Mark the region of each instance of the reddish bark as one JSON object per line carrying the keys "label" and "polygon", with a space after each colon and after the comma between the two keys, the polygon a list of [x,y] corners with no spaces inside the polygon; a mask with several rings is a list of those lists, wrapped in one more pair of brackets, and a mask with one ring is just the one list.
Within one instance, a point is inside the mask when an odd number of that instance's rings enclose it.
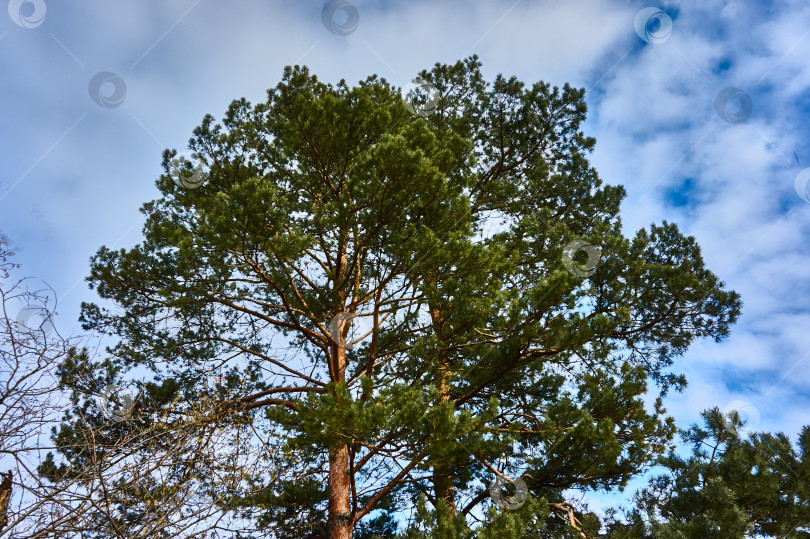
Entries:
{"label": "reddish bark", "polygon": [[349,449],[344,445],[330,458],[329,473],[328,537],[332,539],[351,539],[353,532],[353,526],[350,512],[351,494],[351,489],[349,471]]}

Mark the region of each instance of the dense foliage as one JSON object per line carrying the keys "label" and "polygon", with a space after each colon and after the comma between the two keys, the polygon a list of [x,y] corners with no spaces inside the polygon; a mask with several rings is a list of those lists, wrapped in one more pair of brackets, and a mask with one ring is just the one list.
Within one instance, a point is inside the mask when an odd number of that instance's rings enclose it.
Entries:
{"label": "dense foliage", "polygon": [[[61,453],[45,467],[54,479],[95,463],[102,439],[128,437],[120,457],[152,462],[156,453],[167,456],[142,476],[121,478],[117,510],[99,516],[96,538],[124,528],[150,538],[159,513],[162,534],[191,536],[202,524],[187,525],[186,507],[210,505],[219,521],[205,533],[236,537],[487,537],[592,537],[608,529],[571,494],[621,489],[660,458],[680,479],[653,483],[627,518],[604,521],[614,533],[680,537],[727,525],[770,533],[802,521],[799,497],[778,517],[761,505],[705,490],[726,480],[715,456],[697,473],[698,461],[683,461],[669,452],[676,430],[662,403],[667,391],[682,389],[686,380],[669,368],[696,338],[724,339],[740,311],[740,298],[705,267],[696,241],[665,221],[625,237],[618,214],[624,189],[604,184],[586,158],[596,142],[579,131],[586,112],[583,90],[500,77],[488,83],[475,57],[420,73],[416,88],[403,99],[400,90],[374,75],[354,86],[322,83],[304,67],[289,68],[263,104],[234,101],[220,124],[207,115],[190,140],[191,159],[165,152],[159,199],[144,204],[144,241],[131,249],[99,249],[88,280],[104,302],[82,306],[85,329],[113,335],[117,342],[100,362],[78,352],[62,365],[62,383],[74,390],[75,409],[57,435]],[[129,379],[132,404],[112,422],[86,396],[109,386],[120,392]],[[682,483],[694,474],[701,479],[700,496],[710,496],[723,522],[700,512]],[[722,459],[753,458],[763,443],[722,437]],[[759,482],[772,459],[763,455],[756,465]],[[692,430],[690,441],[719,435]],[[780,458],[794,455],[782,438]],[[773,529],[758,510],[780,520]]]}

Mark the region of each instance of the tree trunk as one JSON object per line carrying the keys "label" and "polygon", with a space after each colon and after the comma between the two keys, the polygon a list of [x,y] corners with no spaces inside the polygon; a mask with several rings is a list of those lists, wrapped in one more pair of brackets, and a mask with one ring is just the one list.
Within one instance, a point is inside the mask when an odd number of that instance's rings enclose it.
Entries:
{"label": "tree trunk", "polygon": [[453,484],[451,471],[448,466],[442,465],[438,465],[433,468],[435,476],[433,480],[434,494],[438,504],[441,499],[447,504],[450,510],[450,516],[454,516],[456,511],[455,502],[455,489]]}
{"label": "tree trunk", "polygon": [[[330,453],[329,468],[329,490],[327,536],[332,539],[352,539],[353,527],[351,511],[351,481],[349,463],[349,446],[345,444]],[[345,345],[335,344],[333,348],[335,360],[335,370],[334,375],[337,381],[343,381],[345,377],[346,359],[346,350]],[[348,332],[348,322],[342,330],[344,338]]]}
{"label": "tree trunk", "polygon": [[335,454],[330,456],[329,469],[329,476],[328,537],[332,539],[351,539],[353,532],[350,504],[351,500],[351,488],[349,472],[349,446],[343,445]]}
{"label": "tree trunk", "polygon": [[[434,489],[434,495],[437,503],[441,500],[445,501],[449,507],[451,516],[455,514],[455,491],[453,481],[452,468],[446,460],[437,460],[434,464],[433,470],[434,476],[432,481]],[[442,350],[441,357],[441,365],[439,369],[439,376],[438,385],[440,392],[439,402],[447,401],[450,397],[449,393],[450,389],[448,368],[446,354]]]}
{"label": "tree trunk", "polygon": [[[351,499],[352,495],[348,444],[344,444],[331,452],[329,463],[329,488],[327,537],[331,539],[351,539],[353,534],[353,516],[351,512]],[[341,337],[333,343],[332,350],[334,361],[332,368],[332,378],[334,382],[339,383],[345,381],[345,373],[347,364],[346,349],[346,340],[348,336],[351,322],[347,319],[339,329]],[[347,262],[345,241],[338,257],[339,263],[336,273],[337,277],[335,282],[336,286],[343,286],[342,282],[346,275]],[[338,292],[344,305],[347,294],[342,289]]]}
{"label": "tree trunk", "polygon": [[[451,516],[455,514],[455,491],[453,481],[453,470],[451,465],[444,459],[440,457],[433,462],[433,471],[434,477],[432,481],[437,505],[443,499],[449,507]],[[439,352],[437,375],[436,383],[439,390],[439,398],[437,404],[441,404],[450,399],[450,384],[449,357],[447,348],[442,347]],[[442,331],[443,317],[439,308],[431,302],[430,311],[434,329],[441,343],[443,339]],[[430,284],[435,286],[435,279],[429,279]]]}

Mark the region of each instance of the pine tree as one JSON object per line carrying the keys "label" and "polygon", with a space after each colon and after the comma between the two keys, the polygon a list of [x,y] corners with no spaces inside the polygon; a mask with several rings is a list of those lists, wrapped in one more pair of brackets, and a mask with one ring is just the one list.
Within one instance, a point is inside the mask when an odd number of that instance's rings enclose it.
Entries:
{"label": "pine tree", "polygon": [[[223,512],[238,516],[267,537],[346,537],[393,533],[395,520],[420,506],[421,516],[436,523],[438,537],[467,537],[471,528],[486,537],[559,536],[582,533],[594,523],[562,494],[571,489],[619,489],[666,449],[676,430],[661,401],[667,391],[684,387],[685,379],[667,368],[697,337],[724,338],[740,312],[740,300],[705,267],[696,241],[665,221],[625,238],[618,215],[624,189],[603,184],[586,157],[596,142],[579,131],[586,114],[584,91],[502,77],[486,83],[476,57],[419,73],[416,89],[403,99],[399,89],[374,75],[354,86],[322,83],[304,67],[289,68],[263,104],[234,101],[220,124],[207,115],[190,140],[191,161],[164,152],[160,199],[145,204],[144,241],[130,250],[101,248],[92,260],[89,283],[109,305],[83,304],[84,329],[108,333],[120,339],[105,359],[110,384],[138,374],[137,418],[125,428],[159,425],[163,436],[190,428],[222,435],[252,428],[242,452],[195,466],[193,477]],[[205,478],[226,472],[241,479],[218,485]],[[69,386],[81,361],[65,367],[63,379]],[[655,386],[660,397],[648,407],[643,396]],[[403,533],[418,534],[422,521],[403,527]],[[250,467],[243,465],[246,454],[258,457]],[[82,444],[68,435],[63,443]]]}
{"label": "pine tree", "polygon": [[680,434],[685,446],[691,448],[690,456],[682,456],[673,450],[658,461],[666,473],[654,477],[647,488],[638,493],[626,523],[613,523],[610,538],[680,538],[689,539],[716,538],[731,539],[751,537],[810,538],[810,427],[804,427],[794,448],[785,434],[748,433],[741,429],[744,425],[736,412],[725,416],[716,408],[703,413],[703,427],[695,425]]}

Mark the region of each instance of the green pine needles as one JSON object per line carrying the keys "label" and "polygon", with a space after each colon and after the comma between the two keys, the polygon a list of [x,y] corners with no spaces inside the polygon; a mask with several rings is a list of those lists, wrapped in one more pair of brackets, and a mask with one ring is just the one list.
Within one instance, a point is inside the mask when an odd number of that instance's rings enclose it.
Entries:
{"label": "green pine needles", "polygon": [[[485,82],[477,57],[419,72],[419,82],[408,96],[375,75],[355,85],[322,83],[304,67],[289,67],[263,103],[233,102],[220,124],[207,115],[190,140],[191,157],[181,162],[172,150],[163,154],[164,173],[156,183],[163,197],[145,204],[144,241],[128,250],[99,249],[88,280],[104,303],[83,305],[84,328],[116,338],[101,363],[78,353],[63,365],[63,382],[75,390],[75,409],[58,434],[65,470],[49,469],[55,479],[115,460],[104,472],[115,503],[99,504],[91,537],[111,537],[125,528],[131,537],[190,536],[301,538],[449,538],[596,537],[609,532],[631,537],[696,537],[712,528],[780,533],[803,520],[776,493],[786,478],[774,456],[798,459],[782,438],[754,441],[723,437],[721,458],[684,460],[669,452],[676,430],[662,403],[665,394],[686,381],[668,368],[697,338],[723,339],[740,313],[741,299],[705,267],[697,243],[666,221],[624,237],[618,215],[624,189],[604,184],[586,158],[596,142],[580,131],[586,112],[583,90],[502,77]],[[646,490],[632,515],[602,522],[570,493],[621,489],[657,461],[684,477],[652,484],[670,495],[668,499]],[[125,384],[137,398],[130,419],[111,425],[84,395],[107,383]],[[769,500],[743,502],[751,487],[719,463],[755,463]],[[697,494],[682,485],[693,476],[702,478]],[[716,514],[700,512],[695,496],[716,508]],[[770,529],[760,512],[781,522]],[[690,439],[714,436],[695,430]]]}

